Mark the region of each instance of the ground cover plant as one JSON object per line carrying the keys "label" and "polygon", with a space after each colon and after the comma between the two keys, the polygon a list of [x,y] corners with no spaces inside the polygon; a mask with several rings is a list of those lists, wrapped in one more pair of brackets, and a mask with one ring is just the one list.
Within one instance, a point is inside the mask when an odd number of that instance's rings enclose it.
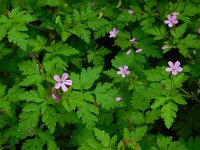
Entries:
{"label": "ground cover plant", "polygon": [[200,0],[97,0],[93,1],[87,0],[0,0],[0,126],[0,150],[10,149],[35,150],[53,150],[146,150],[199,150],[200,144],[200,63]]}

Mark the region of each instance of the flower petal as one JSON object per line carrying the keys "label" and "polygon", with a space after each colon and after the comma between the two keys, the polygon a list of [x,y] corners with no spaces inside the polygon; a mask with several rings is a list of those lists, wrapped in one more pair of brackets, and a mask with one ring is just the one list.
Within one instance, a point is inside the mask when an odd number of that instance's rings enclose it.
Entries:
{"label": "flower petal", "polygon": [[122,66],[119,66],[119,70],[122,71],[124,70]]}
{"label": "flower petal", "polygon": [[52,99],[58,101],[59,99],[53,92],[52,95]]}
{"label": "flower petal", "polygon": [[125,74],[129,74],[131,72],[129,71],[125,71]]}
{"label": "flower petal", "polygon": [[164,22],[165,24],[169,24],[170,21],[169,20],[165,20]]}
{"label": "flower petal", "polygon": [[56,83],[54,87],[56,88],[54,89],[59,89],[61,85],[60,83]]}
{"label": "flower petal", "polygon": [[168,68],[170,67],[166,68],[166,72],[171,72],[172,70],[172,68]]}
{"label": "flower petal", "polygon": [[168,64],[172,69],[174,66],[174,64],[170,61],[169,60]]}
{"label": "flower petal", "polygon": [[124,70],[123,68],[124,71],[128,70],[128,66],[124,66]]}
{"label": "flower petal", "polygon": [[117,71],[118,76],[119,75],[122,74],[123,71]]}
{"label": "flower petal", "polygon": [[115,101],[116,99],[116,101],[120,101],[124,99],[120,97],[116,97]]}
{"label": "flower petal", "polygon": [[122,76],[123,79],[125,77],[125,73],[123,71]]}
{"label": "flower petal", "polygon": [[61,87],[64,93],[65,92],[67,91],[67,87],[63,84],[62,83]]}
{"label": "flower petal", "polygon": [[170,22],[169,22],[168,27],[172,28],[171,27],[174,25]]}
{"label": "flower petal", "polygon": [[55,81],[60,82],[60,77],[58,75],[54,75],[54,77],[53,77]]}
{"label": "flower petal", "polygon": [[180,62],[178,61],[176,61],[174,67],[177,68],[180,66]]}
{"label": "flower petal", "polygon": [[181,72],[183,70],[182,67],[178,67],[177,69],[176,67],[176,71]]}
{"label": "flower petal", "polygon": [[68,74],[67,73],[63,73],[61,80],[63,81],[67,79],[68,78]]}
{"label": "flower petal", "polygon": [[177,71],[175,70],[173,70],[172,73],[173,75],[177,75]]}
{"label": "flower petal", "polygon": [[72,80],[65,80],[63,83],[66,85],[72,85]]}

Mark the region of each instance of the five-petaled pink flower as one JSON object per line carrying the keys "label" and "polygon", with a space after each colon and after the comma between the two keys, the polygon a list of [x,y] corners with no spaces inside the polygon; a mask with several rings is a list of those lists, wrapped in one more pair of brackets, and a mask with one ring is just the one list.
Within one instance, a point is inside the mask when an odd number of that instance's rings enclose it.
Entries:
{"label": "five-petaled pink flower", "polygon": [[164,23],[169,25],[167,26],[171,28],[173,25],[174,25],[178,23],[177,16],[172,14],[173,15],[169,15],[167,16],[168,20],[165,20]]}
{"label": "five-petaled pink flower", "polygon": [[128,41],[132,42],[130,43],[137,44],[136,38],[132,38],[132,39]]}
{"label": "five-petaled pink flower", "polygon": [[61,80],[60,77],[57,75],[54,76],[54,80],[55,80],[59,83],[56,83],[54,87],[56,88],[54,89],[59,89],[61,87],[64,93],[65,92],[67,91],[67,86],[65,85],[72,85],[72,80],[65,80],[68,78],[68,74],[67,73],[63,73]]}
{"label": "five-petaled pink flower", "polygon": [[116,97],[115,101],[116,99],[116,101],[120,101],[124,99],[120,97]]}
{"label": "five-petaled pink flower", "polygon": [[178,61],[174,62],[176,63],[174,64],[170,61],[169,60],[168,65],[171,67],[167,67],[166,70],[168,72],[172,72],[173,75],[177,75],[177,72],[181,72],[182,70],[182,68],[180,66],[180,62]]}
{"label": "five-petaled pink flower", "polygon": [[110,34],[109,37],[111,38],[115,38],[119,32],[120,31],[115,28],[112,28],[114,29],[110,31],[109,34]]}
{"label": "five-petaled pink flower", "polygon": [[117,71],[117,74],[120,75],[121,73],[123,79],[125,77],[125,75],[130,73],[128,70],[128,66],[124,66],[124,67],[121,66],[119,67],[120,71]]}

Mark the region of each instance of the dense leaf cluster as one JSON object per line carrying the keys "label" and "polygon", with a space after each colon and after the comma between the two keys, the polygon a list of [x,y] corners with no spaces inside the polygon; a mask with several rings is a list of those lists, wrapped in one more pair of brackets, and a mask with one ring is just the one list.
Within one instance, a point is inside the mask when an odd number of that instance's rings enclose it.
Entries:
{"label": "dense leaf cluster", "polygon": [[[87,0],[1,0],[0,5],[0,126],[0,149],[40,150],[44,149],[53,150],[61,149],[96,150],[161,150],[199,150],[200,144],[200,121],[199,117],[200,101],[200,15],[200,2],[196,0],[100,0],[93,1]],[[72,83],[67,92],[53,88],[56,83],[54,79],[55,74],[61,76],[64,72],[68,73]],[[183,70],[175,76],[166,71],[168,61],[179,61]],[[169,14],[177,12],[178,24],[170,28],[164,22]],[[129,73],[123,77],[117,73],[121,66],[128,66]],[[114,28],[119,30],[115,38],[109,38],[109,34]],[[59,100],[53,99],[51,94],[55,94]],[[131,42],[133,38],[137,39],[135,43]]]}

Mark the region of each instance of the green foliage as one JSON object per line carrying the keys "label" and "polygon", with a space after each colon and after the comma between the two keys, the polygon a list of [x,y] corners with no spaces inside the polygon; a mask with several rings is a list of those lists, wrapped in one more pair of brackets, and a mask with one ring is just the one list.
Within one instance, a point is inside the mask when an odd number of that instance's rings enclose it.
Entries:
{"label": "green foliage", "polygon": [[157,145],[156,147],[151,147],[150,150],[157,150],[161,149],[166,150],[173,150],[171,149],[176,150],[187,150],[186,146],[184,145],[180,142],[174,141],[176,142],[172,142],[172,138],[170,137],[165,137],[161,136],[159,137],[158,137],[156,141]]}
{"label": "green foliage", "polygon": [[2,29],[1,33],[0,34],[0,40],[2,40],[7,34],[9,42],[13,42],[13,43],[18,45],[21,49],[25,50],[27,49],[28,39],[29,36],[28,35],[25,31],[29,30],[28,29],[26,25],[27,24],[31,22],[36,20],[36,18],[28,13],[29,12],[24,11],[20,11],[20,9],[19,8],[15,8],[10,12],[8,12],[8,16],[4,15],[1,16],[0,20],[0,26]]}
{"label": "green foliage", "polygon": [[96,68],[91,69],[93,68],[89,68],[86,70],[87,69],[82,69],[82,71],[80,75],[73,73],[72,73],[70,78],[73,80],[73,88],[76,89],[83,89],[87,90],[87,89],[91,88],[95,80],[97,80],[99,77],[99,73],[100,73],[102,68],[100,67],[94,67]]}
{"label": "green foliage", "polygon": [[[141,0],[124,1],[98,0],[93,1],[87,0],[83,1],[67,0],[1,0],[0,5],[0,138],[0,149],[34,149],[41,149],[56,150],[60,149],[97,150],[186,150],[198,150],[200,129],[199,120],[199,107],[200,83],[199,76],[200,56],[199,25],[200,4],[198,0],[172,0]],[[175,62],[179,60],[181,69],[175,76],[172,72],[165,72],[169,61]],[[175,11],[178,23],[170,27],[165,22]],[[114,28],[120,31],[116,34],[111,32]],[[136,43],[131,42],[131,38],[136,38]],[[128,70],[122,70],[123,66],[128,66]],[[63,75],[65,72],[69,76],[65,79]],[[59,75],[60,79],[54,79],[55,75]],[[67,91],[63,91],[64,86],[67,86]],[[171,67],[175,71],[177,66]],[[143,50],[138,52],[138,48]],[[73,81],[71,85],[69,80]]]}
{"label": "green foliage", "polygon": [[27,130],[36,128],[38,124],[40,111],[40,105],[34,103],[30,103],[28,104],[24,107],[22,111],[23,111],[20,116],[19,129],[23,131],[27,131]]}

